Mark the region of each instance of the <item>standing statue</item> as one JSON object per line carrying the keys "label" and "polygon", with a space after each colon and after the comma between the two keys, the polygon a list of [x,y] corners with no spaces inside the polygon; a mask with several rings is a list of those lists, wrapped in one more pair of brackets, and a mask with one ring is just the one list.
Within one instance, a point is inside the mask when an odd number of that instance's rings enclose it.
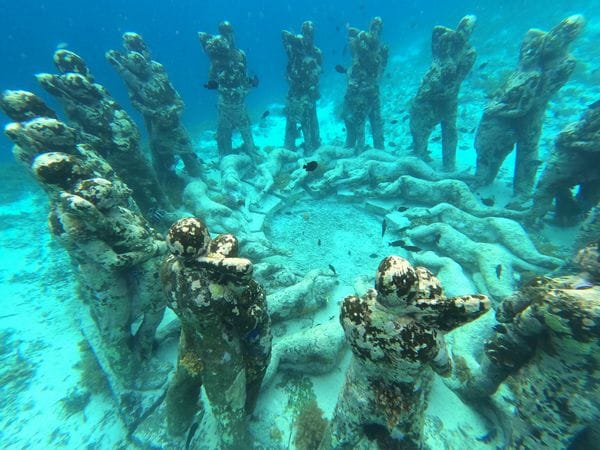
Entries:
{"label": "standing statue", "polygon": [[340,319],[353,354],[349,369],[329,427],[320,445],[320,450],[364,448],[366,439],[376,440],[381,449],[423,449],[423,428],[428,396],[434,372],[447,377],[452,371],[452,361],[446,350],[444,333],[477,318],[490,308],[490,301],[483,294],[447,298],[438,279],[425,267],[413,267],[404,259],[397,256],[388,256],[381,261],[377,270],[375,287],[361,297],[349,296],[343,301]]}
{"label": "standing statue", "polygon": [[379,81],[388,61],[388,46],[380,42],[380,35],[384,24],[380,17],[376,17],[371,20],[369,31],[362,31],[352,27],[348,28],[349,46],[353,58],[351,68],[347,71],[348,81],[346,94],[344,99],[343,114],[347,132],[346,147],[353,147],[360,151],[365,147],[365,127],[367,118],[370,122],[373,139],[373,146],[378,149],[384,149],[383,121],[381,115],[381,105],[379,89]]}
{"label": "standing statue", "polygon": [[199,32],[198,36],[204,50],[210,59],[210,66],[208,80],[205,87],[209,89],[216,89],[218,93],[217,144],[220,156],[232,153],[232,136],[234,129],[239,129],[246,151],[252,155],[256,150],[252,134],[250,120],[244,103],[251,87],[257,87],[258,79],[248,77],[247,71],[246,54],[235,46],[234,33],[231,23],[224,21],[219,24],[219,35],[213,36],[204,32]]}
{"label": "standing statue", "polygon": [[428,139],[435,125],[440,124],[441,128],[442,140],[443,167],[445,171],[454,171],[455,167],[457,140],[457,130],[456,126],[458,99],[458,94],[463,81],[470,71],[476,59],[476,52],[468,40],[474,28],[476,21],[475,16],[468,15],[462,18],[455,30],[441,26],[434,27],[432,35],[432,65],[422,80],[418,91],[412,102],[410,114],[410,128],[413,140],[413,151],[415,155],[426,161],[431,161],[428,149]]}
{"label": "standing statue", "polygon": [[286,71],[289,88],[285,112],[286,118],[285,147],[291,150],[296,149],[296,139],[298,135],[298,125],[300,125],[304,139],[304,147],[306,151],[312,151],[320,147],[320,135],[316,107],[316,102],[320,97],[319,86],[319,79],[322,72],[322,52],[314,43],[314,24],[310,21],[305,21],[302,25],[302,31],[300,35],[295,35],[286,30],[282,31],[282,41],[288,57],[287,73]]}
{"label": "standing statue", "polygon": [[512,73],[502,87],[490,101],[484,112],[476,134],[475,145],[477,160],[475,179],[475,186],[482,186],[490,183],[495,179],[502,164],[516,145],[516,157],[514,179],[514,199],[507,207],[520,208],[530,199],[539,165],[538,148],[546,106],[551,97],[566,83],[575,69],[576,61],[568,52],[570,44],[581,34],[584,24],[584,18],[578,14],[565,19],[548,32],[537,29],[529,29],[521,45],[518,69]]}
{"label": "standing statue", "polygon": [[202,408],[198,402],[200,389],[203,385],[218,425],[223,449],[250,449],[252,440],[247,429],[247,416],[253,412],[264,375],[270,359],[272,337],[264,290],[252,278],[253,266],[248,259],[237,257],[238,241],[232,234],[222,234],[211,240],[208,230],[201,220],[187,217],[173,224],[167,236],[167,243],[170,253],[163,265],[161,279],[168,298],[168,304],[180,318],[182,326],[177,370],[166,397],[168,425],[171,435],[181,435],[189,428],[195,415]]}

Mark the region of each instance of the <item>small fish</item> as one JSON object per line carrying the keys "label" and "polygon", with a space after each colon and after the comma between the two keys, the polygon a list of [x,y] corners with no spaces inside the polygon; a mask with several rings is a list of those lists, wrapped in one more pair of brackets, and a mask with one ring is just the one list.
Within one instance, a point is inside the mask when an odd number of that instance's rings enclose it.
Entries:
{"label": "small fish", "polygon": [[508,333],[507,332],[507,330],[505,326],[501,324],[497,324],[492,327],[497,333],[504,334]]}
{"label": "small fish", "polygon": [[249,78],[249,80],[248,80],[251,86],[255,88],[258,87],[259,83],[259,79],[257,75],[252,76],[254,77]]}
{"label": "small fish", "polygon": [[331,271],[332,271],[334,275],[338,275],[337,274],[336,270],[333,265],[329,264],[328,266]]}
{"label": "small fish", "polygon": [[218,88],[218,82],[215,80],[209,80],[208,82],[203,85],[203,87],[209,90],[214,90]]}
{"label": "small fish", "polygon": [[270,111],[268,110],[266,110],[266,112],[265,110],[261,116],[261,120],[264,119],[265,119],[270,115]]}
{"label": "small fish", "polygon": [[474,127],[468,132],[470,133],[474,133],[476,131],[476,127]]}
{"label": "small fish", "polygon": [[351,256],[351,252],[349,249],[347,252],[348,256]]}
{"label": "small fish", "polygon": [[407,245],[402,247],[409,252],[419,252],[423,250],[420,247],[412,245]]}
{"label": "small fish", "polygon": [[441,140],[441,136],[434,136],[432,139],[433,142],[437,142]]}
{"label": "small fish", "polygon": [[303,165],[303,169],[304,169],[308,172],[314,171],[318,166],[318,163],[315,161],[311,161]]}
{"label": "small fish", "polygon": [[320,246],[321,246],[321,241],[319,238],[317,241],[317,245]]}
{"label": "small fish", "polygon": [[402,122],[405,122],[408,118],[409,120],[410,115],[406,114],[408,115],[406,115],[402,118]]}
{"label": "small fish", "polygon": [[498,279],[500,279],[502,274],[503,266],[500,264],[499,263],[496,267],[495,271]]}
{"label": "small fish", "polygon": [[585,290],[594,287],[594,285],[590,282],[586,280],[582,280],[580,281],[574,285],[574,288],[577,290]]}
{"label": "small fish", "polygon": [[375,253],[371,253],[369,256],[369,258],[372,258],[373,259],[378,257],[379,256]]}
{"label": "small fish", "polygon": [[388,245],[394,247],[404,247],[405,245],[405,241],[403,240],[397,240],[389,242],[388,241]]}
{"label": "small fish", "polygon": [[396,209],[396,211],[403,212],[407,211],[409,208],[405,206],[398,206]]}
{"label": "small fish", "polygon": [[495,202],[495,198],[493,197],[488,197],[486,198],[481,198],[482,203],[487,206],[490,207],[494,206]]}
{"label": "small fish", "polygon": [[347,73],[347,69],[341,65],[339,64],[338,63],[335,67],[335,71],[341,74],[343,74]]}
{"label": "small fish", "polygon": [[479,68],[480,70],[484,69],[486,66],[487,68],[488,62],[485,62],[481,64],[480,63]]}
{"label": "small fish", "polygon": [[492,429],[491,431],[482,436],[478,437],[476,437],[476,440],[484,443],[489,444],[496,437],[497,433],[497,429]]}
{"label": "small fish", "polygon": [[390,124],[394,125],[398,123],[398,120],[396,119],[392,119],[390,122]]}
{"label": "small fish", "polygon": [[439,244],[441,238],[441,234],[439,233],[434,236],[434,242],[436,245]]}
{"label": "small fish", "polygon": [[382,222],[381,231],[381,236],[383,237],[386,231],[387,227],[387,222],[385,218],[384,218]]}
{"label": "small fish", "polygon": [[396,147],[396,143],[392,141],[393,142],[389,142],[388,145],[391,147]]}
{"label": "small fish", "polygon": [[328,320],[333,320],[335,317],[335,315],[331,315],[333,316],[330,316]]}
{"label": "small fish", "polygon": [[468,131],[468,129],[464,127],[461,127],[457,130],[463,133],[467,133]]}

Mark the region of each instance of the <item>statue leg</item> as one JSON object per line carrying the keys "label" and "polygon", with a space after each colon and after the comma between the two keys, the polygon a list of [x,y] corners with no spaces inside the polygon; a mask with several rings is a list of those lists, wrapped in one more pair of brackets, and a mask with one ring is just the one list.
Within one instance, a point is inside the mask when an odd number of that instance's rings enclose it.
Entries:
{"label": "statue leg", "polygon": [[428,141],[431,133],[434,127],[438,122],[433,113],[433,105],[425,104],[415,99],[411,108],[410,115],[410,120],[409,124],[412,137],[412,150],[413,154],[427,162],[431,162],[432,160],[428,150]]}
{"label": "statue leg", "polygon": [[477,154],[477,160],[474,186],[482,186],[492,183],[496,177],[501,166],[505,159],[512,150],[517,140],[516,134],[511,121],[506,119],[491,117],[484,114],[479,125],[475,139],[475,147]]}

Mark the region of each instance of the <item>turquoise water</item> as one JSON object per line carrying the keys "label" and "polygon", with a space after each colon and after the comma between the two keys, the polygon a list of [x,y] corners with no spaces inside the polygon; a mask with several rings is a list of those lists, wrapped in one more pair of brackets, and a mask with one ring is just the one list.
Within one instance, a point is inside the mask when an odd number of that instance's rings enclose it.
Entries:
{"label": "turquoise water", "polygon": [[[431,62],[430,42],[433,25],[455,27],[462,16],[475,13],[478,21],[470,40],[479,55],[458,96],[457,174],[473,174],[476,162],[474,136],[488,99],[517,65],[520,42],[528,28],[548,30],[572,13],[586,16],[586,28],[570,49],[578,64],[571,78],[547,105],[539,144],[541,164],[546,164],[558,133],[600,98],[600,7],[591,1],[547,3],[514,0],[502,3],[465,1],[442,6],[434,2],[393,2],[380,0],[320,4],[293,2],[224,2],[206,5],[186,1],[79,4],[75,2],[4,4],[0,25],[4,35],[0,48],[4,66],[0,79],[2,89],[27,89],[39,95],[69,124],[59,102],[40,88],[33,75],[40,72],[57,73],[51,59],[55,49],[68,49],[83,57],[98,83],[103,84],[137,123],[146,157],[151,157],[144,119],[130,102],[124,82],[105,60],[106,50],[121,49],[121,34],[130,30],[142,34],[155,60],[161,62],[186,106],[182,120],[202,165],[203,194],[199,194],[198,178],[184,176],[181,162],[175,169],[185,183],[172,188],[185,197],[157,227],[163,235],[176,217],[201,216],[213,235],[229,231],[240,239],[240,256],[253,260],[255,279],[266,287],[268,308],[282,315],[272,321],[273,356],[248,428],[255,448],[317,448],[301,441],[300,416],[314,398],[327,420],[331,418],[352,357],[338,319],[344,297],[363,294],[373,285],[377,268],[384,256],[398,255],[435,273],[448,297],[478,293],[491,296],[494,306],[533,275],[557,276],[562,262],[571,259],[583,216],[570,226],[556,226],[550,213],[540,227],[527,227],[504,207],[512,198],[514,153],[507,158],[493,184],[475,190],[461,184],[471,196],[461,197],[443,184],[440,128],[435,128],[428,143],[433,161],[428,165],[410,159],[411,137],[409,126],[410,102]],[[81,285],[80,270],[61,241],[53,239],[46,224],[51,202],[34,177],[11,156],[12,141],[0,137],[2,185],[0,189],[1,365],[0,443],[3,448],[224,448],[206,394],[200,396],[207,412],[195,417],[193,430],[176,439],[168,437],[164,397],[168,382],[143,397],[144,412],[129,413],[114,374],[104,369],[107,363]],[[439,376],[433,378],[423,419],[423,447],[435,449],[519,448],[514,435],[538,432],[537,417],[521,418],[518,404],[545,403],[553,388],[548,374],[550,393],[514,401],[526,372],[516,373],[485,402],[464,403]],[[223,163],[215,139],[217,115],[215,90],[204,89],[210,64],[196,37],[198,30],[216,34],[218,21],[228,19],[236,30],[236,45],[247,53],[248,73],[261,81],[246,100],[257,152],[252,159]],[[375,150],[367,127],[367,148],[360,153],[343,149],[347,130],[341,117],[346,81],[334,66],[350,67],[351,57],[345,33],[349,25],[364,29],[375,14],[384,18],[382,41],[390,46],[389,62],[379,81],[386,148]],[[315,42],[324,52],[317,111],[323,146],[311,152],[277,153],[285,141],[286,59],[279,35],[282,29],[299,32],[302,21],[310,18],[316,26]],[[445,335],[450,352],[475,373],[482,358],[484,341],[497,325],[493,311]],[[179,324],[176,314],[168,309],[156,335],[151,361],[171,378],[177,360]],[[593,383],[598,358],[590,355],[587,366],[567,363],[567,376],[590,378],[588,404],[571,408],[587,420],[564,440],[572,441],[598,418],[598,385]],[[593,440],[580,439],[572,448],[596,448]],[[318,169],[308,173],[302,166],[317,160]],[[404,176],[406,189],[388,188]],[[550,428],[540,419],[542,433],[564,433]],[[364,440],[357,448],[376,448],[374,441]],[[233,147],[243,143],[236,132]]]}

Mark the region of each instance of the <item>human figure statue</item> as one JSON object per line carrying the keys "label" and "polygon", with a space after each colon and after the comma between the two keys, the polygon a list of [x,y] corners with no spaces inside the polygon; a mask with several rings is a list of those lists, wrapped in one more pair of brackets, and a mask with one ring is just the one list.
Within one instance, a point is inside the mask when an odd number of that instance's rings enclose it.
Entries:
{"label": "human figure statue", "polygon": [[[153,349],[155,332],[162,319],[166,305],[166,297],[156,286],[161,262],[166,246],[163,237],[152,229],[143,217],[127,208],[130,201],[131,190],[122,190],[104,178],[93,178],[76,182],[71,192],[61,191],[53,205],[49,218],[51,232],[63,245],[77,266],[79,279],[105,347],[104,352],[111,367],[125,387],[144,389],[143,380],[154,375],[145,373],[142,364],[149,360]],[[35,173],[42,184],[53,183],[58,177],[57,171],[68,168],[71,173],[76,170],[67,167],[75,161],[67,155],[58,153],[47,153],[37,157],[33,166]],[[141,326],[133,333],[132,324],[142,316]]]}
{"label": "human figure statue", "polygon": [[319,85],[319,79],[322,72],[322,52],[314,43],[314,24],[310,21],[305,21],[302,25],[301,34],[295,35],[286,30],[282,30],[282,40],[288,59],[286,75],[289,85],[286,108],[285,110],[286,118],[285,148],[295,150],[299,124],[304,138],[304,149],[311,152],[320,146],[320,135],[316,107],[316,101],[320,98]]}
{"label": "human figure statue", "polygon": [[133,196],[145,215],[152,208],[172,209],[172,205],[158,182],[155,171],[141,149],[139,131],[134,121],[122,107],[117,103],[104,86],[96,83],[85,61],[78,54],[62,49],[55,52],[54,61],[60,74],[39,73],[36,77],[41,86],[60,101],[69,120],[69,125],[76,129],[78,134],[78,142],[92,145],[97,152],[107,160],[121,178],[133,191]]}
{"label": "human figure statue", "polygon": [[[555,220],[556,224],[571,225],[600,201],[600,101],[592,104],[585,112],[579,121],[569,125],[561,131],[555,140],[555,145],[548,162],[538,182],[534,193],[531,214],[533,218],[541,218],[550,210],[553,198],[555,202]],[[574,197],[570,189],[575,186],[579,186],[578,194]]]}
{"label": "human figure statue", "polygon": [[475,187],[489,184],[495,179],[503,162],[516,145],[516,154],[514,178],[514,200],[507,206],[521,209],[531,198],[536,173],[540,164],[538,153],[538,144],[541,132],[545,110],[549,100],[568,80],[575,69],[576,61],[568,52],[570,44],[581,34],[584,24],[584,18],[578,14],[565,19],[548,32],[537,29],[531,29],[527,32],[521,45],[518,68],[511,75],[490,101],[484,111],[475,139],[475,147],[477,154],[476,174],[474,183]]}
{"label": "human figure statue", "polygon": [[345,298],[342,305],[340,320],[352,352],[352,359],[328,429],[320,445],[320,450],[365,448],[366,439],[376,440],[380,449],[423,449],[423,428],[428,397],[434,372],[446,377],[451,373],[452,361],[446,350],[444,333],[477,318],[490,308],[490,302],[483,294],[447,298],[438,279],[425,267],[412,267],[407,260],[396,256],[388,256],[381,261],[376,274],[375,287],[361,297],[351,296]]}
{"label": "human figure statue", "polygon": [[428,149],[428,140],[433,128],[439,123],[441,127],[442,143],[443,167],[445,171],[454,171],[455,167],[457,140],[457,130],[456,125],[458,101],[458,94],[462,83],[470,71],[476,59],[476,52],[469,41],[476,22],[475,16],[470,15],[462,18],[455,30],[442,26],[435,26],[432,33],[432,52],[433,60],[430,68],[421,81],[418,91],[412,102],[410,113],[410,126],[413,142],[413,153],[426,161],[431,161]]}
{"label": "human figure statue", "polygon": [[202,46],[210,60],[210,66],[207,84],[205,86],[210,89],[216,89],[218,93],[217,142],[219,152],[222,157],[232,152],[232,135],[234,130],[238,129],[241,135],[246,152],[253,154],[256,150],[252,134],[250,120],[245,105],[245,99],[251,87],[256,87],[258,83],[257,77],[249,78],[247,72],[246,54],[235,46],[233,26],[227,20],[219,24],[219,34],[215,36],[199,31],[198,36]]}
{"label": "human figure statue", "polygon": [[495,327],[495,333],[486,341],[484,356],[479,369],[457,391],[462,397],[477,404],[481,399],[493,394],[502,383],[507,387],[496,402],[509,402],[502,409],[507,408],[510,413],[505,414],[505,428],[513,430],[507,448],[555,449],[572,448],[596,448],[598,438],[587,445],[574,446],[575,441],[586,441],[586,433],[600,433],[600,376],[598,370],[600,364],[600,241],[596,240],[579,251],[574,261],[581,273],[554,278],[542,277],[535,278],[513,295],[505,299],[496,312],[496,317],[500,324]]}
{"label": "human figure statue", "polygon": [[381,115],[381,105],[379,89],[379,81],[388,61],[388,47],[379,40],[384,23],[380,17],[376,17],[371,20],[368,31],[362,31],[352,27],[348,28],[349,47],[352,55],[352,65],[347,72],[348,80],[347,90],[344,98],[343,115],[347,131],[346,147],[353,147],[360,151],[365,147],[365,127],[367,119],[370,123],[373,140],[373,146],[378,149],[384,149],[383,121]]}
{"label": "human figure statue", "polygon": [[[200,163],[193,149],[191,140],[181,121],[181,116],[184,106],[182,99],[171,83],[163,65],[153,59],[145,42],[139,34],[131,32],[123,33],[123,42],[125,54],[112,49],[106,53],[106,58],[123,79],[126,84],[132,104],[143,115],[148,134],[154,169],[164,189],[172,191],[174,187],[178,188],[180,197],[184,182],[175,171],[178,157],[183,162],[186,172],[191,176],[198,177],[201,173]],[[176,197],[176,193],[171,192],[171,198]]]}
{"label": "human figure statue", "polygon": [[200,389],[203,385],[218,425],[223,449],[250,449],[252,440],[246,426],[247,416],[252,413],[271,354],[271,330],[264,289],[252,279],[252,264],[248,259],[237,257],[238,241],[232,234],[222,234],[211,240],[208,229],[200,219],[186,218],[174,223],[167,234],[167,242],[170,252],[163,265],[161,278],[170,306],[180,318],[182,327],[180,340],[177,370],[166,397],[168,425],[171,435],[181,435],[188,429],[201,406],[198,402]]}

